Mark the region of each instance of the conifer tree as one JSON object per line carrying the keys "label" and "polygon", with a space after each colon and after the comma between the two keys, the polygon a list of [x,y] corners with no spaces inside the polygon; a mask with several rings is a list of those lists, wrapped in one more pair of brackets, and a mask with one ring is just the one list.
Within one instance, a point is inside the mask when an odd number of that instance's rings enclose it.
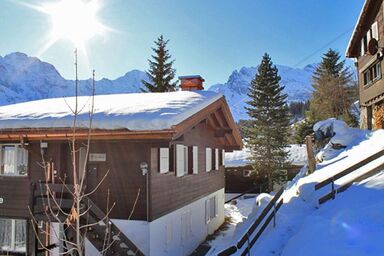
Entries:
{"label": "conifer tree", "polygon": [[151,80],[148,82],[143,80],[142,82],[146,88],[142,91],[149,92],[168,92],[176,90],[177,82],[172,82],[175,77],[175,70],[172,66],[175,61],[170,59],[172,58],[167,47],[169,40],[165,40],[162,34],[155,42],[155,47],[151,49],[154,51],[154,55],[150,56],[153,58],[148,60],[149,64],[149,71],[148,69],[147,74]]}
{"label": "conifer tree", "polygon": [[345,60],[340,62],[340,54],[331,49],[326,53],[324,55],[322,61],[315,71],[313,77],[313,83],[312,85],[314,89],[310,103],[310,112],[309,114],[313,121],[318,121],[333,117],[342,119],[351,125],[356,125],[356,121],[354,117],[351,113],[351,106],[356,97],[357,88],[353,82],[352,74],[346,66],[345,68]]}
{"label": "conifer tree", "polygon": [[288,96],[283,93],[284,86],[279,85],[281,78],[278,74],[278,69],[273,64],[269,55],[266,53],[263,57],[257,73],[250,86],[248,95],[251,99],[248,103],[249,107],[246,108],[253,124],[249,129],[247,142],[252,154],[250,160],[254,169],[259,175],[268,179],[268,188],[271,192],[275,183],[280,184],[286,180],[286,172],[283,171],[287,164],[288,153],[286,149],[289,131],[289,112],[286,100]]}

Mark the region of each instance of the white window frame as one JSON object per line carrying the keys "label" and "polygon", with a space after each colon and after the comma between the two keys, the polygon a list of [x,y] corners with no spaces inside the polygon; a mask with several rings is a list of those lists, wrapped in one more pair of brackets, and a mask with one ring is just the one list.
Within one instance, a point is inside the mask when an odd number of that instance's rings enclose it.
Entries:
{"label": "white window frame", "polygon": [[185,146],[180,144],[176,144],[176,148],[175,146],[176,152],[176,175],[177,177],[181,177],[184,176],[185,172],[185,158],[184,160],[185,152]]}
{"label": "white window frame", "polygon": [[[28,176],[29,160],[29,156],[28,151],[21,146],[21,144],[0,144],[0,176],[20,177],[24,177]],[[4,151],[3,153],[5,147],[9,148],[13,148],[13,166],[12,171],[8,169],[6,173],[5,170],[3,155]],[[20,174],[20,170],[18,170],[19,166],[23,165],[26,171],[22,173],[24,174]]]}
{"label": "white window frame", "polygon": [[193,146],[192,148],[193,164],[193,168],[192,166],[193,172],[193,174],[198,174],[198,146]]}
{"label": "white window frame", "polygon": [[168,148],[160,148],[159,151],[159,172],[162,174],[164,174],[169,172],[169,159],[170,149]]}
{"label": "white window frame", "polygon": [[209,223],[218,216],[218,202],[217,195],[214,196],[209,198],[205,201],[205,219],[207,225]]}
{"label": "white window frame", "polygon": [[212,149],[208,147],[206,149],[205,156],[206,168],[206,172],[210,172],[212,169]]}
{"label": "white window frame", "polygon": [[[26,252],[27,240],[27,233],[26,220],[20,219],[4,219],[2,220],[11,221],[11,237],[10,246],[1,246],[0,244],[0,250],[2,250],[12,252]],[[21,221],[24,226],[24,232],[25,230],[24,239],[24,247],[17,247],[16,244],[16,220]]]}

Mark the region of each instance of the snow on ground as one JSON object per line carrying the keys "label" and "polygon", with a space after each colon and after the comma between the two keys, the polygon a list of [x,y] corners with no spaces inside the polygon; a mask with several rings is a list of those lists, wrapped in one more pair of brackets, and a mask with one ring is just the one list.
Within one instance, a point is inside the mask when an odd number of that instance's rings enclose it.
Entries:
{"label": "snow on ground", "polygon": [[[384,233],[384,203],[382,199],[384,195],[384,171],[364,181],[354,185],[346,191],[336,196],[336,199],[319,206],[318,199],[332,190],[330,185],[315,192],[314,186],[319,182],[334,175],[339,172],[384,149],[384,129],[372,132],[348,128],[340,123],[334,126],[336,134],[322,152],[330,156],[317,166],[317,172],[304,177],[306,169],[302,169],[297,178],[290,182],[283,194],[284,203],[277,214],[277,228],[272,228],[270,224],[263,234],[252,248],[251,255],[275,255],[294,256],[299,255],[381,255],[384,250],[384,244],[379,240]],[[234,227],[223,236],[212,242],[211,255],[236,243],[250,225],[256,218],[266,204],[259,206],[255,205],[257,200],[250,200],[238,203],[237,211],[241,212],[243,204],[248,203],[246,209],[253,209],[248,216],[242,215],[244,219],[239,228]],[[384,163],[384,157],[380,157],[341,179],[335,182],[336,187],[345,183],[357,176],[363,174]],[[336,141],[344,143],[346,148],[336,150],[329,146]],[[243,251],[239,250],[236,255]]]}
{"label": "snow on ground", "polygon": [[[230,153],[226,153],[225,158],[225,166],[228,167],[234,167],[245,166],[249,164],[249,159],[251,155],[251,153],[248,148],[245,147],[243,150],[239,151],[234,151]],[[306,145],[292,144],[287,149],[288,153],[289,151],[289,156],[288,161],[292,163],[292,165],[302,166],[306,164],[307,160]]]}
{"label": "snow on ground", "polygon": [[[222,95],[211,91],[177,91],[179,92],[159,93],[121,94],[103,95],[98,95],[94,97],[94,114],[92,128],[98,129],[160,130],[169,129],[174,125],[178,124],[222,97]],[[75,97],[47,99],[16,104],[0,107],[0,129],[27,128],[67,128],[73,126],[73,110],[75,107]],[[91,107],[91,97],[87,96],[81,96],[77,98],[80,112],[77,118],[77,126],[81,128],[89,128],[89,114]]]}

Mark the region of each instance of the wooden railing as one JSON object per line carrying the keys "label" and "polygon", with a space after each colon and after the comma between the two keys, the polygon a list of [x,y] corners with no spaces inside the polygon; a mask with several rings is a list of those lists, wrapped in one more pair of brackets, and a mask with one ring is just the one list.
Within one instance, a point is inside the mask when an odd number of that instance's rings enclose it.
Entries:
{"label": "wooden railing", "polygon": [[252,188],[247,190],[244,192],[226,201],[225,204],[230,203],[230,202],[235,200],[251,192],[253,192],[257,190],[258,188],[260,191],[260,186],[256,186]]}
{"label": "wooden railing", "polygon": [[349,188],[353,183],[359,180],[368,175],[370,175],[381,170],[384,166],[384,163],[373,169],[367,172],[365,172],[339,187],[335,189],[335,181],[353,172],[371,162],[383,156],[384,156],[384,149],[378,152],[357,163],[346,169],[320,182],[315,185],[315,190],[318,190],[328,185],[331,185],[331,191],[322,197],[318,201],[320,205],[326,202],[331,199],[334,199],[337,194],[342,192]]}
{"label": "wooden railing", "polygon": [[276,223],[276,214],[278,210],[279,210],[283,203],[283,198],[281,198],[284,190],[283,186],[277,193],[263,210],[261,213],[244,235],[240,239],[236,244],[231,246],[226,249],[219,252],[218,255],[223,256],[231,255],[241,251],[241,255],[248,255],[252,247],[256,242],[262,234],[272,220],[274,221],[274,227]]}
{"label": "wooden railing", "polygon": [[[107,254],[110,255],[144,255],[138,247],[127,237],[121,231],[89,197],[84,197],[81,203],[84,209],[88,209],[87,214],[81,216],[80,221],[86,224],[94,223],[87,228],[86,235],[89,241],[101,252],[104,248],[105,244],[103,240],[105,237],[105,232],[107,231],[110,238],[109,244],[110,244]],[[63,222],[68,217],[60,213],[59,208],[65,212],[70,212],[70,211],[74,204],[72,198],[74,189],[72,185],[54,184],[39,183],[33,186],[33,198],[32,211],[36,219],[39,220],[55,222],[58,218]],[[47,195],[47,191],[51,194],[55,193],[58,197],[54,199]],[[48,211],[47,205],[50,205],[52,212]],[[56,212],[55,217],[49,215]]]}

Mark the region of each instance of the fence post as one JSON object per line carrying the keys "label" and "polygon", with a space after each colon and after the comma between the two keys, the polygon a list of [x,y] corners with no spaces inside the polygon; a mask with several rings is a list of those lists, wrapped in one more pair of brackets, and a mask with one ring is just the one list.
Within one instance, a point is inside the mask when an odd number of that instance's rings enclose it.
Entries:
{"label": "fence post", "polygon": [[312,136],[308,135],[307,137],[306,135],[305,141],[307,153],[308,163],[308,169],[310,174],[314,172],[316,168],[316,163],[314,151],[313,140]]}
{"label": "fence post", "polygon": [[274,202],[273,211],[274,216],[273,217],[273,228],[277,227],[276,226],[276,202]]}
{"label": "fence post", "polygon": [[250,251],[250,241],[249,234],[247,231],[247,255],[250,256],[251,256]]}

